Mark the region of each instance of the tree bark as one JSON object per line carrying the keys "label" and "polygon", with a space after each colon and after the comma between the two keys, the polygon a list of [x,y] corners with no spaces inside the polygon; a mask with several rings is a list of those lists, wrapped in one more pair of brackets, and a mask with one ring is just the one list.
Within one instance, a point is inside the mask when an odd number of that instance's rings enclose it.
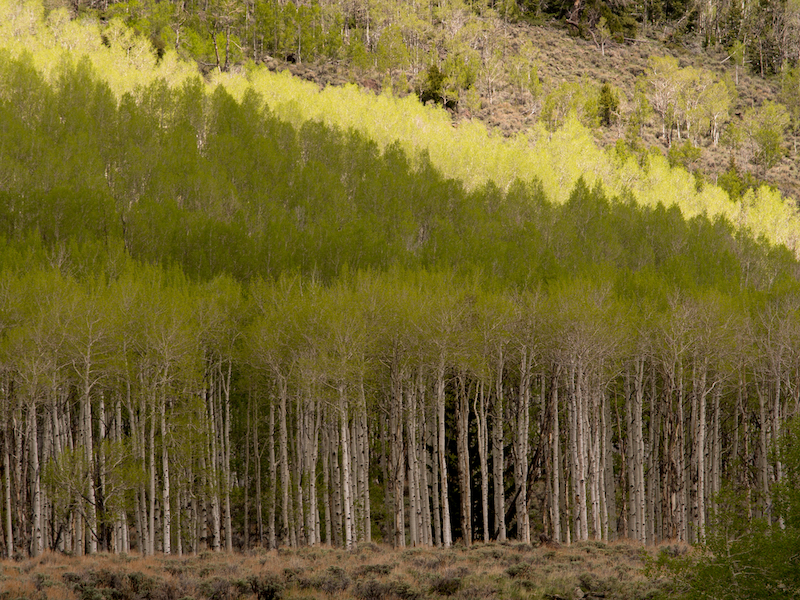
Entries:
{"label": "tree bark", "polygon": [[355,549],[353,513],[351,471],[350,446],[349,439],[347,402],[346,402],[344,385],[340,383],[339,390],[339,406],[340,430],[342,453],[342,484],[344,513],[345,548],[349,551]]}
{"label": "tree bark", "polygon": [[461,503],[461,518],[462,538],[466,548],[472,544],[471,512],[471,492],[469,458],[469,442],[468,438],[469,424],[469,395],[466,385],[466,374],[462,372],[458,377],[458,401],[456,414],[457,426],[457,445]]}
{"label": "tree bark", "polygon": [[481,502],[483,526],[483,539],[484,543],[488,543],[490,539],[489,520],[489,508],[488,437],[488,433],[487,410],[484,391],[484,384],[481,380],[477,385],[476,394],[473,404],[477,429],[477,443],[481,475]]}
{"label": "tree bark", "polygon": [[494,507],[495,521],[495,530],[497,534],[497,540],[502,543],[507,542],[507,536],[505,516],[505,495],[504,472],[505,465],[504,448],[505,437],[504,432],[505,408],[504,396],[503,375],[505,367],[503,349],[500,348],[496,366],[494,398],[492,416],[492,448]]}
{"label": "tree bark", "polygon": [[442,355],[437,371],[437,402],[438,432],[437,436],[439,479],[441,494],[442,528],[442,543],[445,548],[451,547],[452,539],[448,493],[448,480],[446,460],[445,415],[445,361]]}
{"label": "tree bark", "polygon": [[553,377],[551,389],[552,430],[551,432],[552,454],[553,459],[551,467],[552,471],[552,481],[551,520],[553,529],[552,536],[554,541],[558,543],[562,542],[560,499],[561,490],[560,473],[561,469],[560,434],[558,400],[558,370]]}

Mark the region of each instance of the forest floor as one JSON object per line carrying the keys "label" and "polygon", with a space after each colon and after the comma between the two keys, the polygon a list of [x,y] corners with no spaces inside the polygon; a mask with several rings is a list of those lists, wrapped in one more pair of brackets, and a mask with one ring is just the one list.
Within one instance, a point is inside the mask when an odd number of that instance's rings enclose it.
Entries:
{"label": "forest floor", "polygon": [[[102,554],[77,558],[53,553],[19,561],[0,561],[0,600],[424,600],[448,597],[454,600],[530,599],[567,600],[579,599],[630,600],[669,597],[672,586],[668,579],[648,576],[644,567],[657,551],[627,542],[587,542],[570,545],[474,544],[470,549],[459,546],[450,549],[412,548],[398,550],[366,543],[353,552],[322,547],[228,554],[205,552],[197,556],[148,557]],[[686,546],[660,547],[673,554],[686,552]]]}
{"label": "forest floor", "polygon": [[[688,36],[677,41],[668,31],[654,30],[640,31],[636,39],[624,43],[608,42],[603,53],[591,39],[582,39],[560,22],[540,24],[504,24],[502,28],[508,54],[513,56],[527,40],[535,46],[538,71],[545,96],[563,83],[589,80],[597,85],[607,81],[620,91],[620,119],[611,127],[598,127],[594,136],[601,146],[612,146],[624,138],[629,104],[633,100],[637,79],[646,73],[650,56],[674,56],[682,67],[690,66],[708,71],[720,78],[726,73],[736,81],[737,98],[732,109],[731,123],[740,127],[747,107],[759,106],[767,100],[779,101],[780,82],[778,77],[764,78],[752,71],[749,64],[737,71],[724,48],[707,48]],[[785,195],[800,201],[800,161],[798,157],[799,137],[788,134],[785,146],[787,153],[778,165],[766,172],[753,165],[753,147],[743,142],[737,149],[722,143],[715,146],[704,137],[700,141],[701,156],[690,168],[712,182],[729,167],[732,157],[739,168],[777,188]],[[530,128],[540,116],[543,97],[531,103],[530,98],[523,98],[508,81],[499,80],[491,98],[481,96],[481,110],[473,114],[462,108],[451,113],[455,123],[477,118],[490,129],[509,136]],[[317,83],[321,86],[354,83],[378,93],[382,76],[376,71],[355,71],[345,63],[336,62],[295,64],[269,58],[263,62],[274,71],[288,70],[297,76]],[[667,154],[668,148],[656,116],[652,116],[642,135],[642,146]]]}

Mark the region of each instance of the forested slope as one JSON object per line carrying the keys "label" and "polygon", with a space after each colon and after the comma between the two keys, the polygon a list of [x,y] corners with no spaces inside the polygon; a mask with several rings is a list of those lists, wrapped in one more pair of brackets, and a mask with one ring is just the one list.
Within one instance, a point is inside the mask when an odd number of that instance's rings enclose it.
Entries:
{"label": "forested slope", "polygon": [[775,0],[732,2],[725,0],[634,0],[623,2],[600,0],[522,0],[416,3],[387,0],[312,1],[254,0],[222,0],[178,3],[165,0],[48,0],[47,8],[109,22],[124,21],[155,46],[160,56],[173,52],[197,62],[204,72],[236,72],[245,64],[266,64],[276,71],[286,69],[322,84],[351,82],[403,96],[410,93],[446,107],[457,122],[477,118],[510,136],[537,124],[554,131],[573,110],[604,146],[619,145],[638,155],[657,151],[694,172],[699,182],[723,180],[726,190],[738,198],[742,190],[764,180],[795,197],[800,193],[800,173],[796,167],[800,125],[800,10],[793,1]]}
{"label": "forested slope", "polygon": [[[7,44],[0,57],[0,236],[0,295],[4,553],[39,553],[45,549],[156,553],[327,543],[351,547],[370,539],[400,546],[514,538],[528,542],[538,533],[559,541],[627,537],[650,543],[669,538],[700,542],[724,484],[746,491],[749,515],[773,515],[771,488],[784,474],[772,447],[796,408],[798,376],[798,263],[793,246],[797,230],[781,197],[764,188],[735,203],[713,185],[698,193],[691,177],[656,158],[643,167],[597,150],[578,122],[534,140],[498,141],[476,126],[453,130],[441,113],[407,100],[368,97],[352,89],[306,92],[303,84],[255,70],[248,78],[221,77],[222,85],[207,85],[172,55],[157,62],[120,24],[41,21],[41,6],[6,3]],[[401,130],[402,116],[418,128]]]}

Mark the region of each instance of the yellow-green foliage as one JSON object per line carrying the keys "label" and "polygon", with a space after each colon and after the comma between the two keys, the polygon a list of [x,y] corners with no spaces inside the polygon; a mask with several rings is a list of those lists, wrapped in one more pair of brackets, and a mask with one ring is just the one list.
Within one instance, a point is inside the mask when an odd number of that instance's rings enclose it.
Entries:
{"label": "yellow-green foliage", "polygon": [[65,55],[73,59],[88,56],[93,66],[103,77],[117,96],[161,77],[172,85],[179,85],[188,77],[198,74],[195,66],[179,59],[173,51],[167,51],[158,63],[155,52],[149,41],[135,34],[118,19],[112,19],[106,26],[93,19],[72,20],[66,8],[59,8],[46,13],[41,1],[0,0],[0,46],[16,56],[27,51],[32,57],[36,68],[46,76],[50,77]]}
{"label": "yellow-green foliage", "polygon": [[[401,99],[387,92],[378,96],[354,86],[320,88],[315,84],[298,79],[286,73],[274,73],[256,66],[246,72],[214,73],[208,84],[209,90],[221,84],[239,100],[249,87],[257,91],[276,114],[297,126],[310,119],[362,132],[384,147],[396,141],[413,157],[424,151],[445,176],[461,179],[470,190],[490,180],[505,190],[515,179],[539,179],[552,202],[563,203],[580,176],[591,186],[599,180],[611,195],[629,191],[642,205],[677,205],[687,218],[700,214],[725,216],[733,223],[775,243],[782,243],[799,252],[800,215],[776,192],[763,188],[738,203],[732,202],[724,191],[713,185],[704,185],[699,192],[694,176],[680,168],[670,168],[665,158],[652,155],[643,168],[632,158],[621,164],[612,151],[599,149],[590,131],[573,116],[552,134],[539,125],[510,139],[488,131],[481,123],[473,121],[454,125],[448,113],[440,108],[421,105],[413,95]],[[0,0],[0,46],[15,55],[29,51],[37,68],[49,77],[65,55],[75,60],[85,54],[118,97],[160,77],[175,87],[198,72],[194,65],[181,60],[169,50],[159,62],[148,41],[135,35],[116,18],[106,25],[88,19],[72,20],[63,8],[46,13],[40,0]]]}

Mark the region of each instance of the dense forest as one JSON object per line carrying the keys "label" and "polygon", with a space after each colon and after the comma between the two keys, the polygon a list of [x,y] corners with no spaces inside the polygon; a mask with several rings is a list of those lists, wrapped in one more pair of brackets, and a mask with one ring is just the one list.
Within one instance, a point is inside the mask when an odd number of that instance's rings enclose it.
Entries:
{"label": "dense forest", "polygon": [[[500,141],[477,128],[453,129],[436,108],[343,90],[328,96],[254,69],[247,79],[222,76],[210,85],[172,54],[159,60],[119,22],[102,31],[95,21],[56,21],[62,13],[9,1],[4,7],[9,35],[0,55],[0,358],[3,554],[123,552],[175,553],[318,544],[468,545],[476,541],[617,539],[704,541],[722,494],[737,495],[748,519],[780,520],[775,488],[788,476],[776,447],[800,403],[800,294],[796,212],[773,189],[750,189],[736,197],[655,156],[643,161],[595,148],[574,118],[543,137]],[[402,107],[429,147],[415,146],[388,125]],[[475,154],[453,152],[451,139]],[[314,113],[327,101],[327,121]]]}

